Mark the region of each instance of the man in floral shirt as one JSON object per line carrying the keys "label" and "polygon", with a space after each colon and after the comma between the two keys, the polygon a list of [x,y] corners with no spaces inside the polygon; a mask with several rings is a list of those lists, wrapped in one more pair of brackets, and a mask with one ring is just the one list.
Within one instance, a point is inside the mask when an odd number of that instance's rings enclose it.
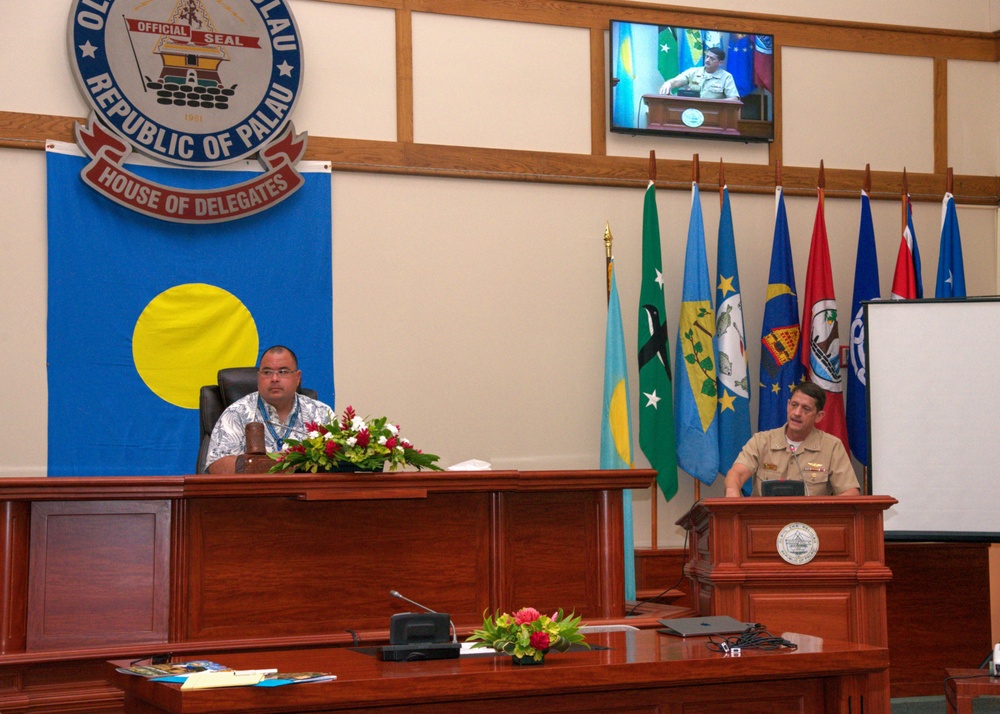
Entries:
{"label": "man in floral shirt", "polygon": [[245,426],[251,422],[264,422],[266,450],[270,452],[280,451],[286,438],[300,439],[306,434],[305,423],[330,424],[335,418],[333,411],[328,405],[296,393],[302,379],[295,354],[286,347],[278,345],[270,348],[263,353],[258,368],[258,390],[235,402],[222,413],[213,430],[206,459],[208,473],[234,473],[237,457],[246,451]]}

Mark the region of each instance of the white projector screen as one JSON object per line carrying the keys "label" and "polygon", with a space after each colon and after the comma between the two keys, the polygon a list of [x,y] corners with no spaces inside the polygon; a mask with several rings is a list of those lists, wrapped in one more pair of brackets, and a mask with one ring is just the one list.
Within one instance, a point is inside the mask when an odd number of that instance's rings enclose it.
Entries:
{"label": "white projector screen", "polygon": [[886,512],[884,524],[887,540],[1000,540],[1000,383],[1000,299],[871,302],[866,305],[867,369],[871,493],[895,497],[899,502]]}

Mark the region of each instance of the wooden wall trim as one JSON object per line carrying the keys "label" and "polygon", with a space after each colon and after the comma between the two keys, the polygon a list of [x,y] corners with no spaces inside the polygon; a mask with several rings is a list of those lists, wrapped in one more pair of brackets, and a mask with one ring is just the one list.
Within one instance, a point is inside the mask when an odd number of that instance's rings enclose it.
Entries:
{"label": "wooden wall trim", "polygon": [[[335,171],[579,185],[629,187],[643,189],[648,185],[649,162],[647,157],[615,157],[347,139],[310,136],[305,159],[328,162]],[[0,147],[44,150],[46,139],[74,143],[73,126],[83,118],[46,116],[0,111]],[[774,169],[770,165],[726,163],[726,182],[731,193],[771,194],[774,190]],[[958,204],[994,206],[1000,204],[1000,185],[996,176],[954,175],[954,193]],[[827,198],[856,198],[864,183],[864,169],[825,169]],[[690,191],[692,160],[657,159],[657,188]],[[907,171],[908,188],[914,201],[939,202],[946,188],[946,173],[923,174]],[[818,167],[782,166],[782,179],[786,196],[815,196]],[[902,172],[872,171],[872,200],[899,200],[902,189]],[[708,188],[718,184],[718,165],[708,162],[701,162],[701,183]]]}
{"label": "wooden wall trim", "polygon": [[947,60],[935,58],[933,70],[933,106],[934,116],[933,121],[934,129],[933,144],[934,170],[936,174],[946,173],[948,166],[948,90],[947,83],[948,73]]}
{"label": "wooden wall trim", "polygon": [[[762,30],[775,35],[775,81],[780,86],[781,47],[803,47],[847,51],[902,55],[934,58],[934,174],[908,173],[910,193],[915,201],[939,201],[945,189],[947,165],[947,59],[997,62],[1000,33],[954,31],[690,8],[616,0],[314,0],[324,2],[395,10],[397,141],[393,142],[310,136],[306,158],[330,163],[331,170],[526,182],[645,188],[648,182],[648,163],[645,158],[607,157],[605,35],[611,18],[655,23],[717,27],[734,31]],[[414,144],[412,53],[412,12],[422,12],[590,29],[591,65],[591,151],[590,155]],[[47,139],[75,143],[73,125],[83,118],[0,111],[0,147],[43,150]],[[774,166],[783,161],[781,105],[775,106],[775,140],[769,147],[768,165],[728,164],[726,179],[732,193],[771,193],[774,189]],[[956,203],[1000,206],[1000,177],[957,174],[953,179]],[[690,160],[658,159],[657,188],[690,190]],[[864,182],[864,169],[827,170],[827,197],[856,197]],[[783,180],[787,195],[814,195],[817,167],[782,166]],[[898,200],[902,188],[902,172],[873,172],[871,199]],[[701,180],[708,186],[717,180],[717,172],[707,165]]]}

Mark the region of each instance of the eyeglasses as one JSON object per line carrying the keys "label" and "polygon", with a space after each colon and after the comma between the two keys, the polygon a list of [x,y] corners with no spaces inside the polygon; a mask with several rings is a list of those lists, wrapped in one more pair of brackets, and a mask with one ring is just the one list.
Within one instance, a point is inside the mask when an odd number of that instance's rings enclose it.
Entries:
{"label": "eyeglasses", "polygon": [[258,370],[258,374],[263,377],[269,379],[276,375],[281,379],[287,378],[296,373],[296,370],[292,370],[285,368],[283,368],[276,370],[268,368],[263,368]]}

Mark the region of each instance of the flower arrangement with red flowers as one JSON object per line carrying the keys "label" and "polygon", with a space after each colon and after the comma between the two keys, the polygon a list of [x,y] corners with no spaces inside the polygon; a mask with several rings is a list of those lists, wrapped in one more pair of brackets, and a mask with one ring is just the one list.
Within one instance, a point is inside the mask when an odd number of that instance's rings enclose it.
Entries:
{"label": "flower arrangement with red flowers", "polygon": [[539,663],[550,648],[564,653],[573,643],[589,647],[579,629],[581,618],[572,613],[566,618],[561,608],[550,617],[539,613],[535,608],[521,608],[512,615],[507,613],[490,616],[485,613],[483,627],[472,634],[467,641],[474,643],[471,648],[490,648],[519,658],[530,657]]}
{"label": "flower arrangement with red flowers", "polygon": [[402,467],[414,467],[418,469],[443,470],[435,464],[440,457],[433,454],[426,454],[401,435],[398,426],[388,422],[386,417],[362,419],[352,407],[348,406],[340,419],[328,424],[306,423],[307,435],[301,439],[287,439],[281,452],[268,454],[276,462],[268,471],[272,473],[286,471],[313,472],[351,469],[369,471],[382,471],[387,463],[390,472]]}

